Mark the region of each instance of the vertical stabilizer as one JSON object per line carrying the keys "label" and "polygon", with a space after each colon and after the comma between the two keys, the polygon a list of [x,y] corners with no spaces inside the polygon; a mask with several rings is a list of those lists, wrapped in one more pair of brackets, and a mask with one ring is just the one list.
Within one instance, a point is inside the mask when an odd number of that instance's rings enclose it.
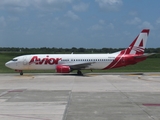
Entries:
{"label": "vertical stabilizer", "polygon": [[147,58],[144,55],[145,45],[146,47],[147,38],[149,34],[149,29],[143,29],[141,32],[134,40],[130,45],[129,47],[121,51],[117,52],[118,54],[114,61],[112,62],[105,68],[103,69],[109,69],[116,68],[128,65],[135,64],[138,62],[145,60]]}
{"label": "vertical stabilizer", "polygon": [[130,45],[126,50],[127,50],[126,53],[127,54],[136,54],[140,55],[143,54],[145,49],[147,40],[149,33],[149,29],[143,29],[141,32]]}

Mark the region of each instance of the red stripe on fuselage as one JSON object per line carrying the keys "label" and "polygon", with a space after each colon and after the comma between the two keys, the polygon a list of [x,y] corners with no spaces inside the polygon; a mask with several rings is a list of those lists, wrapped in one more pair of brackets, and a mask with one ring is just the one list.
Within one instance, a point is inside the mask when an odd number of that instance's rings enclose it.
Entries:
{"label": "red stripe on fuselage", "polygon": [[119,55],[114,59],[116,60],[114,60],[106,67],[103,69],[110,69],[115,68],[121,65],[121,60],[124,54],[125,55],[127,51],[127,49],[124,50],[122,50]]}

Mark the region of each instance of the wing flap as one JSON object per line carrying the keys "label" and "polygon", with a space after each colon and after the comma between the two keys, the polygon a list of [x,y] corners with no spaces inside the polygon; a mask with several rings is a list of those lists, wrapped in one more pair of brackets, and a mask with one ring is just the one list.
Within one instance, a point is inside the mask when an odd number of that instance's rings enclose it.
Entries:
{"label": "wing flap", "polygon": [[75,63],[65,64],[62,65],[70,66],[71,69],[75,70],[79,69],[86,68],[96,62],[88,62],[86,63],[77,63],[79,64]]}

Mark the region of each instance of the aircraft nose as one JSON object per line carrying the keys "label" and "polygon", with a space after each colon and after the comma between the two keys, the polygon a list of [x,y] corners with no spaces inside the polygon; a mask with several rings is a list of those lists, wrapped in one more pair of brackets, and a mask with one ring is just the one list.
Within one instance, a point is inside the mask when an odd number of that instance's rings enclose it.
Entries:
{"label": "aircraft nose", "polygon": [[10,66],[10,62],[6,62],[5,65],[5,66],[9,68]]}

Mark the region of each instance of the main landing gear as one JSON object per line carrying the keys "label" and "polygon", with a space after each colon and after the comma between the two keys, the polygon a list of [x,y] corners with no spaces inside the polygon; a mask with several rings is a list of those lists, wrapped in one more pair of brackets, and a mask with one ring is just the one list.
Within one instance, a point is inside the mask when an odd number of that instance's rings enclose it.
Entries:
{"label": "main landing gear", "polygon": [[23,75],[23,71],[21,69],[20,74],[21,75]]}
{"label": "main landing gear", "polygon": [[77,75],[83,75],[81,71],[79,69],[77,72]]}

